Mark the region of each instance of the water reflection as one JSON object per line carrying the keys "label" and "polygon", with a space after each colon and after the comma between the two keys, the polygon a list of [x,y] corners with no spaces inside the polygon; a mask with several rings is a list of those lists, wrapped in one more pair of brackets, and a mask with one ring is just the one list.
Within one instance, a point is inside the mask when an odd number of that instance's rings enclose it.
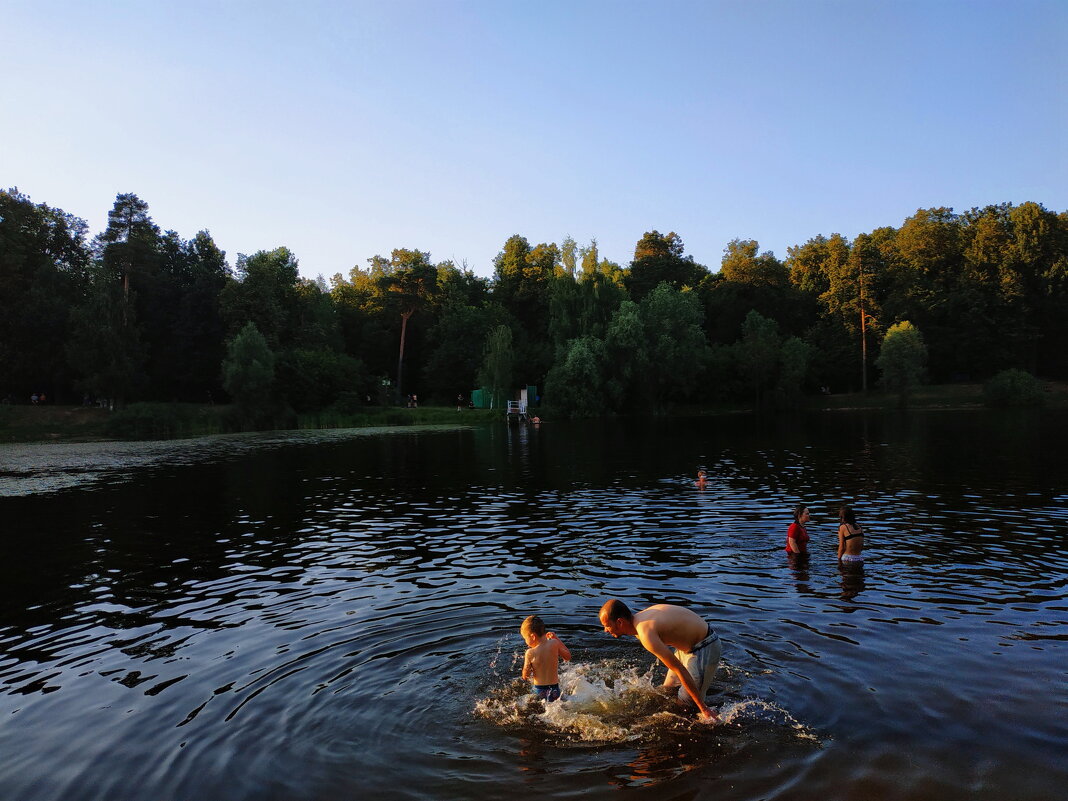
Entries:
{"label": "water reflection", "polygon": [[806,595],[814,595],[816,594],[810,584],[810,577],[809,568],[810,556],[806,553],[795,553],[791,552],[786,554],[791,574],[793,578],[795,588],[798,593]]}
{"label": "water reflection", "polygon": [[864,562],[855,562],[851,563],[839,562],[838,567],[840,578],[841,596],[842,600],[850,601],[856,598],[865,588]]}

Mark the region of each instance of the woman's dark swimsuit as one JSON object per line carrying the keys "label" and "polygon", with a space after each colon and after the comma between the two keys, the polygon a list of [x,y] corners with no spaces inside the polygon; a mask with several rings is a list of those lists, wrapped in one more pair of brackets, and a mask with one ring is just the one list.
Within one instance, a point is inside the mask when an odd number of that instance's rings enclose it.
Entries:
{"label": "woman's dark swimsuit", "polygon": [[[863,561],[863,556],[860,554],[844,554],[840,557],[840,561],[848,563],[858,563]],[[842,538],[844,543],[854,538],[864,536],[861,529]]]}

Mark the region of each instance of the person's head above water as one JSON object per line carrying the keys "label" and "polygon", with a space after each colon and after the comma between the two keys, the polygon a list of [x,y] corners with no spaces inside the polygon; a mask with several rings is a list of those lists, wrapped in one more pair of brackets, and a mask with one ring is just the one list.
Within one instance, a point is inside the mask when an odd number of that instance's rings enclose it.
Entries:
{"label": "person's head above water", "polygon": [[793,514],[794,522],[799,524],[803,523],[802,518],[808,511],[808,507],[803,504],[797,504],[793,510]]}
{"label": "person's head above water", "polygon": [[599,619],[605,631],[615,637],[625,633],[633,633],[625,629],[633,629],[633,614],[627,605],[618,599],[609,599],[602,607],[599,614]]}
{"label": "person's head above water", "polygon": [[849,505],[844,505],[840,508],[839,515],[839,519],[841,523],[847,524],[852,527],[857,528],[857,524],[854,511],[852,509]]}

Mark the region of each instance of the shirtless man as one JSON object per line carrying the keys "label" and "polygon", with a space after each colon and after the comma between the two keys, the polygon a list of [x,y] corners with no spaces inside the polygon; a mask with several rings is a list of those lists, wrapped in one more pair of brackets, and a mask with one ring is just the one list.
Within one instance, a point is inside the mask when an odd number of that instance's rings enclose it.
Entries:
{"label": "shirtless man", "polygon": [[704,697],[720,660],[721,646],[718,636],[709,624],[694,612],[681,606],[656,604],[634,614],[622,601],[611,599],[601,607],[599,618],[605,631],[617,638],[623,635],[636,636],[645,649],[658,658],[668,669],[664,687],[681,685],[678,692],[679,700],[685,702],[688,696],[695,703],[703,718],[712,721],[718,721],[718,715],[705,704]]}

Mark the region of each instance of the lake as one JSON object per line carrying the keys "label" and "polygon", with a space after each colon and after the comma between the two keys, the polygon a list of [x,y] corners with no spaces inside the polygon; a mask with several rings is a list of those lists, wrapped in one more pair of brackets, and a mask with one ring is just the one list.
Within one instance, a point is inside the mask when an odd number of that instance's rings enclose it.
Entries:
{"label": "lake", "polygon": [[[0,579],[0,798],[22,801],[156,799],[278,800],[575,798],[722,799],[1063,799],[1068,768],[1068,414],[931,411],[883,415],[844,411],[763,419],[750,416],[372,431],[280,432],[170,442],[0,445],[0,507],[5,551]],[[708,698],[725,723],[702,725],[654,689],[665,673],[633,638],[612,639],[598,625],[597,610],[611,596],[637,607],[659,602],[683,604],[706,616],[721,634],[724,657]],[[561,674],[566,699],[541,709],[519,679],[523,653],[519,624],[537,612],[571,649],[573,661]],[[836,561],[836,509],[851,502],[867,532],[863,568],[839,568]],[[799,500],[811,506],[811,559],[799,564],[782,551],[791,508]],[[692,484],[698,466],[710,472],[704,491]]]}

